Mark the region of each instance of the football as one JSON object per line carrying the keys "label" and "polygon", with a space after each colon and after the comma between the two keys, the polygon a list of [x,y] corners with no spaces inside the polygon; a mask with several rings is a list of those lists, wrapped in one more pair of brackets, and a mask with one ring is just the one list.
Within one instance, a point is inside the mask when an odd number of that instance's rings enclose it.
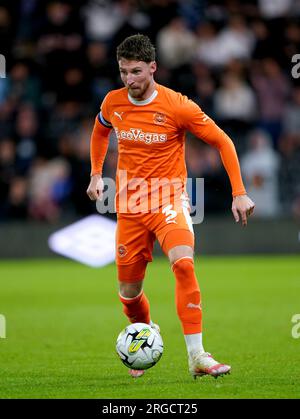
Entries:
{"label": "football", "polygon": [[117,339],[116,348],[117,353],[124,365],[131,369],[140,370],[148,369],[154,366],[161,358],[163,351],[163,342],[159,332],[153,327],[144,323],[134,323],[127,326],[126,328],[122,330]]}

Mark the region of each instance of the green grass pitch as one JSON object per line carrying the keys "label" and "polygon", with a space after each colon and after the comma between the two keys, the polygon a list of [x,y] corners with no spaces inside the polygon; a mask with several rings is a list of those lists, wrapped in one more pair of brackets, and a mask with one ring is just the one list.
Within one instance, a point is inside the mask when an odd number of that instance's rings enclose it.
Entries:
{"label": "green grass pitch", "polygon": [[116,336],[127,323],[118,300],[115,266],[111,265],[101,269],[92,269],[73,262],[61,259],[34,261],[0,261],[0,313],[6,317],[6,339],[0,339],[0,398],[217,398],[300,398],[300,340],[292,337],[292,316],[300,311],[300,257],[201,257],[196,260],[196,270],[202,294],[205,348],[219,360],[232,365],[232,375],[216,379],[209,377],[193,380],[188,373],[185,345],[174,304],[174,278],[166,259],[157,258],[148,267],[145,285],[145,290],[150,300],[153,320],[160,325],[165,346],[164,353],[158,364],[139,379],[132,379],[115,353]]}

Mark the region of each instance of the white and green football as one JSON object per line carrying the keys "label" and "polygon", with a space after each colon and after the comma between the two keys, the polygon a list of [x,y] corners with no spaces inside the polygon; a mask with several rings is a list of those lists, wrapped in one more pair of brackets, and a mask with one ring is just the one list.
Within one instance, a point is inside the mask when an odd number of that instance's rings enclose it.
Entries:
{"label": "white and green football", "polygon": [[116,346],[116,351],[124,365],[125,365],[129,368],[137,370],[144,370],[153,367],[161,358],[163,351],[163,342],[160,333],[153,327],[148,324],[142,323],[132,323],[122,330],[117,339]]}

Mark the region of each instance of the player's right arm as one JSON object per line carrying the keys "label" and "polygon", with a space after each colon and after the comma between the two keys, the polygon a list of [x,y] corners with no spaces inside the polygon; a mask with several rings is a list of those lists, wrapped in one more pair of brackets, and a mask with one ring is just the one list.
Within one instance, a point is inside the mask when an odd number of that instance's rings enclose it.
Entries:
{"label": "player's right arm", "polygon": [[104,161],[106,156],[109,142],[109,135],[112,127],[110,123],[105,119],[101,110],[97,116],[96,115],[94,126],[91,137],[90,146],[91,172],[91,177],[89,185],[87,190],[87,194],[91,200],[101,199],[103,194],[103,186],[102,173]]}

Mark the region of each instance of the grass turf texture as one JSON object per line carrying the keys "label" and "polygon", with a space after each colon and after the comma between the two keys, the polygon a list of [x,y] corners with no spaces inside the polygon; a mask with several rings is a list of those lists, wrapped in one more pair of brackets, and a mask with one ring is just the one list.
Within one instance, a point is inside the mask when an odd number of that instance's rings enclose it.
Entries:
{"label": "grass turf texture", "polygon": [[116,290],[115,267],[111,265],[102,269],[93,269],[62,259],[43,261],[1,261],[0,266],[0,312],[6,316],[7,339],[0,339],[0,398],[258,398],[300,398],[300,339],[291,338],[292,315],[300,312],[300,261],[298,257],[258,257],[228,258],[204,257],[196,260],[196,270],[202,293],[204,316],[204,342],[206,350],[212,352],[216,359],[232,365],[232,375],[220,378],[204,377],[193,381],[187,370],[186,350],[174,304],[174,279],[166,259],[157,259],[148,267],[145,289],[151,303],[152,319],[160,324],[165,346],[163,357],[158,364],[139,379],[133,380],[115,353],[116,336],[127,323],[121,309]]}

